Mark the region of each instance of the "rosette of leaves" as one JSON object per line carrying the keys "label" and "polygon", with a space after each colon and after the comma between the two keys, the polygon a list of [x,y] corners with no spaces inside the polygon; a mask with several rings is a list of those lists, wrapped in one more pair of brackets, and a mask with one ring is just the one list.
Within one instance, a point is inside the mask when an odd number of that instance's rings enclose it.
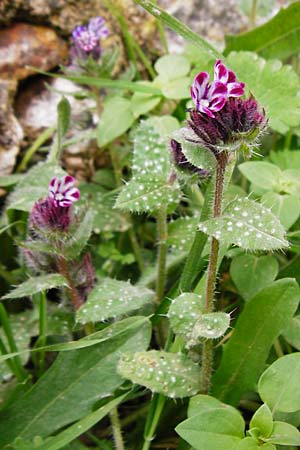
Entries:
{"label": "rosette of leaves", "polygon": [[[170,156],[166,141],[166,134],[177,126],[177,120],[164,120],[164,117],[159,119],[150,119],[142,123],[137,129],[134,136],[134,148],[132,170],[132,178],[123,188],[116,201],[115,207],[122,210],[141,213],[142,212],[154,213],[163,207],[168,206],[168,211],[174,209],[180,200],[180,193],[179,186],[173,173],[170,160]],[[166,126],[161,126],[160,121]]]}

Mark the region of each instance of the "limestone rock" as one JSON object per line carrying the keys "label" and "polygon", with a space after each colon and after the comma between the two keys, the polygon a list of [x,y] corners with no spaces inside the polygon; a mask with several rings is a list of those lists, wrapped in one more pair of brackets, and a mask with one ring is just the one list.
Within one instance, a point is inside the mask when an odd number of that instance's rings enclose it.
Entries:
{"label": "limestone rock", "polygon": [[47,27],[37,26],[22,23],[18,23],[10,27],[0,31],[0,77],[6,79],[15,79],[20,80],[26,78],[35,72],[27,66],[33,66],[43,70],[48,70],[60,64],[67,57],[68,53],[67,45],[62,39],[58,37],[54,30]]}

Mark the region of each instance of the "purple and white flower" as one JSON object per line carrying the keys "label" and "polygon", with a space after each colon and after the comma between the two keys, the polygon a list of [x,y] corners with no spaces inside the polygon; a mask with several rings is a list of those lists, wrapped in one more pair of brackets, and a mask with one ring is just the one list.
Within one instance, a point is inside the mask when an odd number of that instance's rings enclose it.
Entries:
{"label": "purple and white flower", "polygon": [[72,205],[72,203],[78,201],[80,197],[80,191],[74,186],[75,178],[69,175],[67,175],[61,178],[54,177],[50,182],[48,189],[49,189],[49,197],[53,202],[56,207],[68,207]]}
{"label": "purple and white flower", "polygon": [[223,64],[221,60],[217,60],[214,66],[214,81],[218,81],[224,83],[227,88],[227,97],[240,97],[244,95],[244,91],[245,83],[241,82],[236,82],[237,78],[234,72],[230,70]]}
{"label": "purple and white flower", "polygon": [[191,96],[195,104],[196,110],[197,111],[205,114],[212,118],[216,117],[214,113],[222,110],[226,102],[229,97],[240,97],[244,95],[244,90],[245,84],[241,82],[237,82],[235,73],[227,68],[222,62],[221,60],[217,60],[214,67],[214,81],[209,85],[209,74],[206,72],[200,72],[195,77],[191,89]]}
{"label": "purple and white flower", "polygon": [[196,110],[203,113],[208,115],[209,117],[214,118],[214,112],[220,111],[226,103],[227,97],[227,89],[225,84],[221,82],[217,81],[212,82],[209,86],[209,74],[206,72],[201,72],[197,74],[191,87],[191,95],[196,107]]}

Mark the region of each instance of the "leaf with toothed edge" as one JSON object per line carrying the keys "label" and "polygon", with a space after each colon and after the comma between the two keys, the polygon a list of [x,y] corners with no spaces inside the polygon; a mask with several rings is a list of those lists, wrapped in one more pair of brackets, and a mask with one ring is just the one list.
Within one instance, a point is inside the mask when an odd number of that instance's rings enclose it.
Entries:
{"label": "leaf with toothed edge", "polygon": [[152,303],[155,295],[153,291],[143,287],[137,287],[132,285],[128,282],[120,281],[107,278],[97,284],[89,294],[86,303],[80,307],[76,314],[76,321],[83,324],[90,322],[104,321],[110,318],[119,317],[123,315],[137,310],[146,304]]}
{"label": "leaf with toothed edge", "polygon": [[154,127],[154,123],[149,119],[141,124],[135,132],[133,163],[132,167],[133,173],[132,179],[124,186],[117,199],[115,207],[126,211],[139,212],[153,212],[158,210],[164,205],[168,205],[170,210],[177,205],[180,199],[180,192],[178,182],[172,179],[172,171],[169,151],[166,144],[166,137],[157,133]]}
{"label": "leaf with toothed edge", "polygon": [[220,337],[224,335],[229,326],[230,322],[230,315],[226,313],[222,312],[213,312],[215,313],[202,314],[195,324],[192,333],[190,342],[191,344],[194,340],[195,346],[198,342],[199,338],[215,339]]}
{"label": "leaf with toothed edge", "polygon": [[46,291],[46,290],[64,286],[68,286],[67,280],[61,275],[57,273],[51,273],[53,274],[42,275],[35,277],[29,279],[18,286],[13,290],[1,298],[4,299],[12,299],[25,297],[33,295],[40,292]]}
{"label": "leaf with toothed edge", "polygon": [[170,353],[163,351],[152,350],[145,352],[139,352],[132,354],[125,354],[122,356],[118,366],[119,373],[125,378],[130,379],[133,383],[140,384],[147,387],[153,392],[160,393],[172,398],[181,398],[195,395],[200,390],[199,379],[199,366],[192,361],[188,356],[180,353]]}
{"label": "leaf with toothed edge", "polygon": [[194,235],[199,221],[198,217],[187,217],[181,217],[173,221],[169,222],[168,227],[168,236],[166,242],[170,247],[172,251],[189,251],[194,239]]}
{"label": "leaf with toothed edge", "polygon": [[204,222],[200,223],[199,228],[202,232],[214,237],[226,245],[234,244],[248,250],[273,250],[288,247],[289,243],[285,238],[285,230],[277,218],[268,209],[257,203],[246,198],[240,198],[229,203],[220,217],[210,219]]}

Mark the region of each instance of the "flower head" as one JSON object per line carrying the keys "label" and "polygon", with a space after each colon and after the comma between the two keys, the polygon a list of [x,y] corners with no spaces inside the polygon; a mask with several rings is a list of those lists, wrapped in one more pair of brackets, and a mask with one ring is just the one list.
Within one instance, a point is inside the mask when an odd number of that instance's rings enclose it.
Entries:
{"label": "flower head", "polygon": [[80,25],[75,28],[72,33],[72,37],[73,45],[71,49],[71,56],[74,60],[74,58],[86,59],[90,54],[94,59],[98,59],[101,55],[101,51],[100,40],[105,38],[109,35],[109,31],[105,24],[105,20],[101,17],[95,17],[90,20],[86,26]]}
{"label": "flower head", "polygon": [[191,89],[191,96],[195,104],[196,110],[197,111],[205,114],[212,118],[215,117],[214,113],[220,111],[224,106],[229,97],[241,97],[244,93],[244,83],[236,82],[236,75],[223,64],[221,60],[217,60],[214,67],[214,81],[209,85],[209,74],[206,72],[200,72],[195,77]]}
{"label": "flower head", "polygon": [[55,207],[62,207],[62,208],[71,206],[73,202],[78,201],[80,197],[80,193],[78,189],[74,186],[75,178],[69,175],[67,175],[61,178],[54,177],[50,182],[48,189],[49,189],[49,196],[53,201]]}

